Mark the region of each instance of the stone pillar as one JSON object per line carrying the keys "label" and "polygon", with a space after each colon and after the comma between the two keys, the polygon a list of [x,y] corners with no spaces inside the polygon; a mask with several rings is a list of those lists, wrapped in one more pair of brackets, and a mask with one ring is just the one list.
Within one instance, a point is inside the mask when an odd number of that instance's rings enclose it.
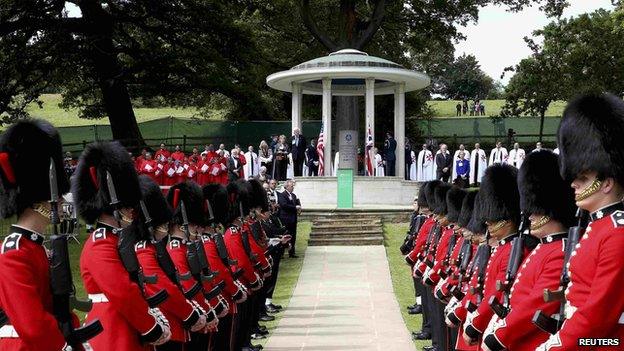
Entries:
{"label": "stone pillar", "polygon": [[323,88],[322,99],[322,120],[324,131],[323,130],[324,144],[324,176],[331,176],[332,162],[332,136],[331,119],[332,101],[331,84],[332,82],[330,78],[324,78],[322,81]]}
{"label": "stone pillar", "polygon": [[394,98],[394,137],[397,143],[396,158],[396,176],[404,180],[405,172],[405,99],[405,83],[400,83],[395,87]]}
{"label": "stone pillar", "polygon": [[292,84],[292,111],[291,115],[292,121],[292,128],[291,133],[294,129],[298,129],[302,132],[302,97],[303,99],[301,84],[294,82]]}
{"label": "stone pillar", "polygon": [[[369,128],[372,138],[372,143],[374,148],[375,134],[375,99],[374,88],[375,78],[367,78],[366,81],[365,107],[366,119],[364,133],[364,152],[366,152],[366,146],[368,142],[368,136]],[[373,163],[373,160],[370,161]]]}

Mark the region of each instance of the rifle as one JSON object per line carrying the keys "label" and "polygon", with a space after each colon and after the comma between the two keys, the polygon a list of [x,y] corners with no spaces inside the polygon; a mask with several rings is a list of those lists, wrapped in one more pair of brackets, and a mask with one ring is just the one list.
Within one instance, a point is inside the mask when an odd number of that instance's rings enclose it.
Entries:
{"label": "rifle", "polygon": [[414,246],[414,237],[416,236],[422,225],[426,216],[420,214],[416,216],[415,221],[412,221],[410,228],[407,233],[403,243],[400,248],[401,253],[404,255],[408,254],[412,250]]}
{"label": "rifle", "polygon": [[[80,301],[76,299],[70,265],[67,234],[60,234],[58,228],[60,221],[58,210],[58,204],[59,198],[56,167],[53,159],[51,159],[49,172],[50,184],[50,204],[51,210],[50,218],[52,226],[53,234],[50,238],[51,255],[50,260],[50,283],[53,305],[53,313],[57,321],[58,325],[68,344],[74,348],[80,348],[82,344],[104,331],[100,320],[95,320],[81,327],[75,328],[72,323],[72,311],[75,309],[86,312],[90,311],[92,306],[91,301]],[[0,326],[8,321],[7,315],[2,312],[0,316]]]}
{"label": "rifle", "polygon": [[530,220],[528,215],[523,213],[521,216],[521,223],[519,229],[519,236],[513,239],[511,252],[507,267],[504,282],[496,281],[496,289],[504,293],[502,303],[493,295],[488,302],[493,311],[502,319],[509,313],[510,307],[510,291],[516,277],[518,270],[523,259],[524,243],[523,235],[530,235]]}
{"label": "rifle", "polygon": [[192,276],[200,283],[207,281],[211,281],[217,275],[209,269],[204,248],[202,243],[191,239],[190,234],[188,217],[184,201],[180,201],[180,207],[183,220],[182,228],[188,241],[187,244],[187,252],[186,256],[190,271]]}
{"label": "rifle", "polygon": [[451,294],[458,300],[461,301],[465,295],[461,290],[462,283],[468,269],[472,254],[472,245],[468,239],[463,242],[463,247],[461,248],[460,253],[461,258],[459,268],[459,273],[456,279],[459,282],[450,289]]}
{"label": "rifle", "polygon": [[485,281],[486,269],[491,253],[489,242],[490,235],[488,230],[486,233],[486,239],[485,243],[480,246],[480,259],[476,268],[479,270],[477,278],[477,285],[471,288],[470,292],[476,296],[477,305],[479,305],[483,298],[483,290]]}
{"label": "rifle", "polygon": [[450,258],[455,247],[457,241],[457,237],[454,232],[449,240],[449,245],[447,249],[447,252],[444,258],[443,257],[442,269],[439,274],[441,278],[445,279],[448,275],[448,270],[450,263]]}
{"label": "rifle", "polygon": [[[137,283],[146,301],[151,308],[155,308],[167,299],[169,295],[165,289],[162,289],[150,297],[146,295],[145,284],[155,284],[157,281],[157,275],[145,276],[137,258],[134,246],[136,243],[136,239],[132,234],[136,231],[127,229],[133,227],[129,227],[120,231],[118,245],[117,249],[123,265],[133,281]],[[110,205],[114,208],[113,214],[120,227],[121,225],[121,215],[119,209],[120,206],[112,176],[107,170],[106,174],[107,178],[107,185],[111,201]]]}
{"label": "rifle", "polygon": [[532,322],[542,330],[551,334],[555,334],[560,330],[565,319],[565,291],[570,281],[568,269],[568,263],[577,244],[584,233],[589,222],[589,213],[579,208],[576,215],[578,222],[577,226],[569,228],[568,234],[565,245],[565,253],[559,288],[554,291],[544,289],[544,302],[559,301],[560,303],[559,313],[549,317],[540,310],[536,311],[533,317]]}
{"label": "rifle", "polygon": [[439,242],[442,233],[442,229],[440,225],[436,225],[434,233],[429,249],[427,250],[431,252],[431,256],[427,254],[425,257],[425,264],[430,268],[432,268],[434,264],[434,260]]}

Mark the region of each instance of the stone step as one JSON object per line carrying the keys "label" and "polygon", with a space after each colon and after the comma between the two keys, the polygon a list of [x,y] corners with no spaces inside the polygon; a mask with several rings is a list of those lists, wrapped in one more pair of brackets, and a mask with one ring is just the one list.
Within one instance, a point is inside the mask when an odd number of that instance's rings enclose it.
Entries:
{"label": "stone step", "polygon": [[338,223],[345,224],[371,224],[369,225],[377,224],[381,224],[382,222],[381,218],[375,218],[371,219],[367,218],[349,217],[347,218],[319,218],[312,221],[314,226],[315,225],[334,224]]}
{"label": "stone step", "polygon": [[353,223],[355,224],[347,223],[335,223],[333,224],[325,224],[313,225],[312,230],[317,231],[324,231],[331,230],[329,231],[348,230],[352,230],[377,229],[382,229],[382,223],[371,224],[363,223]]}
{"label": "stone step", "polygon": [[375,236],[370,237],[357,237],[353,238],[349,237],[315,239],[311,238],[308,244],[310,246],[352,246],[375,245],[383,245],[383,237]]}
{"label": "stone step", "polygon": [[344,236],[348,236],[359,237],[372,235],[376,235],[383,236],[383,229],[377,229],[359,230],[355,231],[351,230],[347,231],[330,231],[320,232],[313,229],[311,233],[310,232],[310,237],[331,236],[337,236],[335,237]]}

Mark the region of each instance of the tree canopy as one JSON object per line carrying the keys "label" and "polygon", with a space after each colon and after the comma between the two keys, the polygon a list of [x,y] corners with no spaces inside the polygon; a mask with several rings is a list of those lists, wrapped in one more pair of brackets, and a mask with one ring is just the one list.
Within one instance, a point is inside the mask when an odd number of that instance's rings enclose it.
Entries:
{"label": "tree canopy", "polygon": [[433,83],[433,92],[438,93],[449,99],[485,99],[495,87],[494,80],[481,70],[480,66],[476,58],[472,55],[467,55],[463,54],[455,59]]}

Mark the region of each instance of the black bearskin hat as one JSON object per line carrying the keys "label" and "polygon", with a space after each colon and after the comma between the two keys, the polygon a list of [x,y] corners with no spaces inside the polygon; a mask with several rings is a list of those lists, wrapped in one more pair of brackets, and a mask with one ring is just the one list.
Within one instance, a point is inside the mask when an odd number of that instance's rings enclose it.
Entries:
{"label": "black bearskin hat", "polygon": [[480,186],[481,214],[484,221],[496,222],[504,220],[508,220],[514,223],[518,224],[520,215],[519,198],[519,194],[517,180],[517,168],[504,164],[494,164],[486,169],[485,173]]}
{"label": "black bearskin hat", "polygon": [[78,211],[87,223],[94,223],[102,213],[112,214],[114,209],[110,205],[111,201],[107,183],[107,171],[111,174],[118,199],[121,208],[136,208],[141,198],[141,192],[138,179],[134,165],[126,149],[117,142],[98,142],[87,145],[82,154],[72,179],[72,191]]}
{"label": "black bearskin hat", "polygon": [[446,194],[447,220],[452,223],[456,223],[458,221],[459,217],[462,207],[462,203],[466,195],[466,191],[460,188],[456,187],[452,187]]}
{"label": "black bearskin hat", "polygon": [[435,206],[433,210],[434,213],[440,215],[446,215],[448,211],[447,207],[446,196],[448,192],[452,187],[452,185],[445,183],[441,183],[435,188],[434,192]]}
{"label": "black bearskin hat", "polygon": [[426,196],[426,187],[429,182],[428,182],[421,184],[418,194],[417,203],[420,209],[421,208],[429,208],[429,205]]}
{"label": "black bearskin hat", "polygon": [[249,213],[248,208],[245,213],[245,205],[248,201],[248,197],[249,195],[247,187],[241,182],[230,182],[227,186],[228,199],[229,207],[228,224],[240,217],[241,213],[240,212],[241,206],[243,210],[243,214]]}
{"label": "black bearskin hat", "polygon": [[56,168],[59,197],[69,191],[69,183],[64,172],[61,140],[57,130],[47,122],[35,119],[17,121],[0,136],[0,218],[7,218],[22,212],[27,208],[36,203],[50,200],[50,181],[49,174],[51,158]]}
{"label": "black bearskin hat", "polygon": [[250,179],[248,182],[251,187],[251,197],[252,207],[256,207],[261,208],[262,211],[269,211],[269,205],[267,193],[260,182],[255,179]]}
{"label": "black bearskin hat", "polygon": [[205,202],[203,196],[202,189],[194,181],[188,181],[186,182],[178,183],[170,188],[167,195],[167,201],[173,210],[172,222],[181,225],[183,224],[183,220],[181,204],[183,202],[185,206],[189,224],[204,225],[206,220],[205,215]]}
{"label": "black bearskin hat", "polygon": [[240,185],[238,186],[243,189],[245,196],[241,197],[242,207],[244,216],[249,215],[251,208],[253,207],[252,198],[253,197],[252,188],[248,181],[244,180],[245,179],[241,179],[236,182]]}
{"label": "black bearskin hat", "polygon": [[425,182],[424,189],[425,197],[430,210],[433,212],[436,206],[435,195],[435,189],[443,183],[439,180],[434,180],[426,183]]}
{"label": "black bearskin hat", "polygon": [[518,173],[518,185],[520,193],[520,203],[522,211],[528,214],[533,214],[546,215],[568,227],[574,226],[575,209],[574,192],[570,185],[561,178],[558,167],[558,156],[549,150],[542,150],[539,152],[535,152],[528,154]]}
{"label": "black bearskin hat", "polygon": [[222,185],[217,183],[212,183],[204,186],[202,190],[203,190],[204,199],[208,201],[212,210],[214,218],[213,223],[217,223],[219,224],[226,225],[228,221],[229,205],[228,200],[228,196],[226,188]]}
{"label": "black bearskin hat", "polygon": [[478,189],[473,191],[466,191],[466,195],[463,199],[460,213],[457,222],[460,227],[466,227],[470,221],[472,217],[475,201],[475,199],[478,193]]}
{"label": "black bearskin hat", "polygon": [[[148,214],[152,221],[151,224],[154,227],[170,222],[172,215],[172,210],[158,185],[147,175],[139,175],[139,181],[143,198],[142,199],[147,209]],[[142,211],[140,216],[143,216]]]}
{"label": "black bearskin hat", "polygon": [[561,175],[566,181],[570,182],[579,174],[585,171],[597,171],[599,180],[612,177],[620,184],[624,185],[624,134],[624,101],[620,98],[611,94],[589,94],[578,97],[570,102],[564,111],[557,135],[557,140],[560,151],[560,157],[559,162]]}
{"label": "black bearskin hat", "polygon": [[[483,218],[482,214],[483,206],[483,202],[481,199],[481,193],[479,190],[474,196],[474,198],[472,214],[466,226],[466,229],[475,234],[485,234],[487,227]],[[465,198],[467,199],[470,197],[468,196]]]}

